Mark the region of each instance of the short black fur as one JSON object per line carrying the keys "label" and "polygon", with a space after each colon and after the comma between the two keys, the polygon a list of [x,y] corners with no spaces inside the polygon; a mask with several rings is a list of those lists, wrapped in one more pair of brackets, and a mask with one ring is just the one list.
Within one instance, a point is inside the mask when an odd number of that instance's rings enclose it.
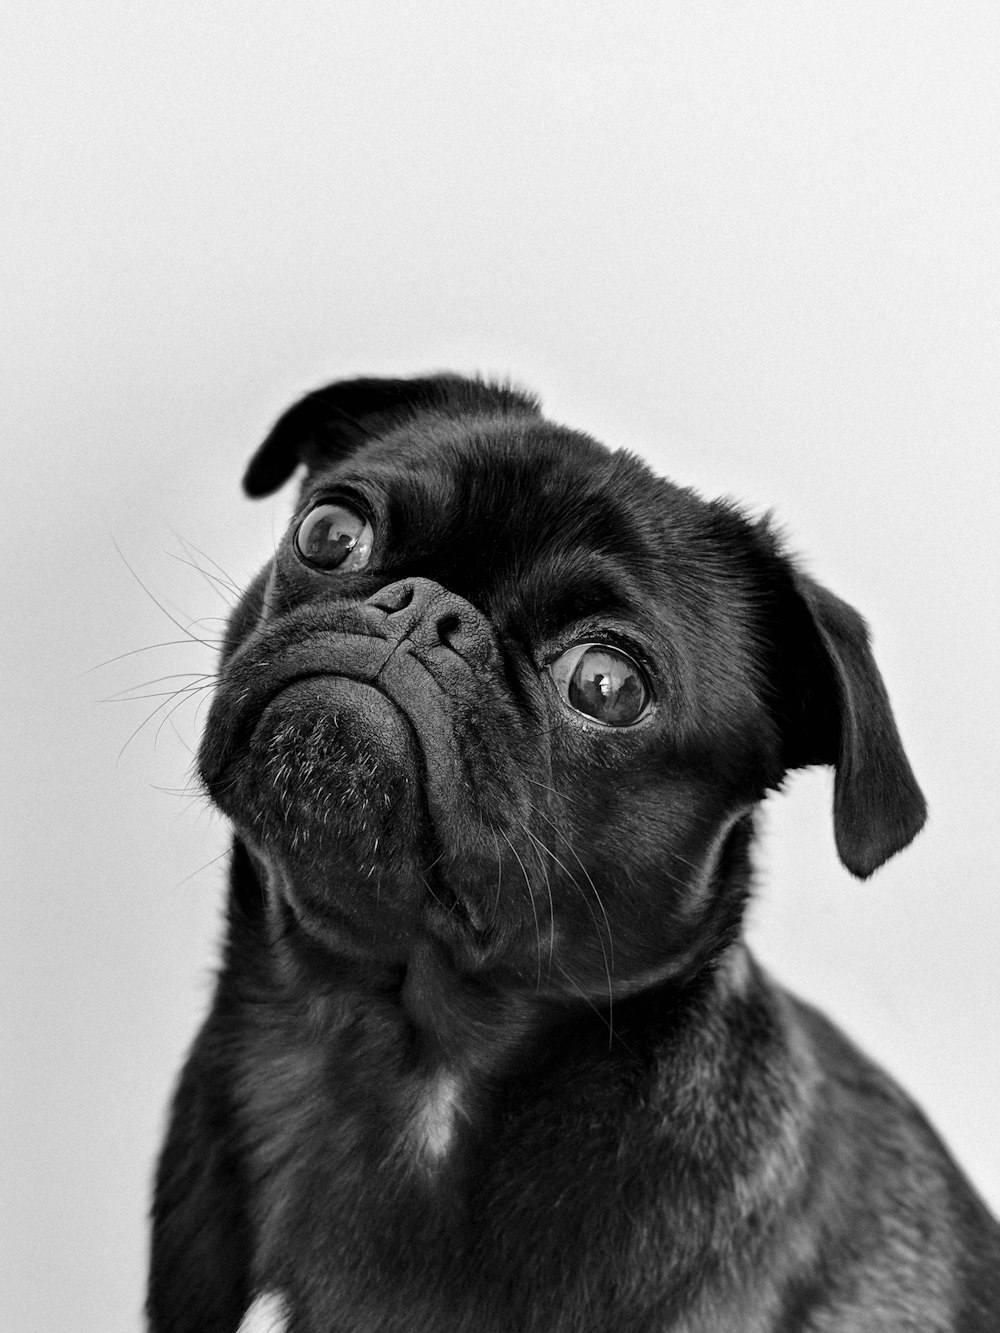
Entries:
{"label": "short black fur", "polygon": [[[279,1300],[287,1333],[775,1333],[779,1330],[984,1330],[1000,1327],[1000,1232],[916,1108],[827,1022],[773,984],[744,949],[740,924],[752,883],[754,808],[794,768],[823,763],[835,768],[834,827],[841,860],[863,878],[912,840],[926,816],[860,616],[797,569],[768,525],[657,478],[636,458],[545,420],[534,396],[475,379],[438,375],[417,380],[351,380],[313,392],[282,416],[247,468],[247,492],[265,495],[306,465],[289,533],[233,614],[198,761],[205,788],[234,826],[226,945],[213,1006],[179,1083],[157,1176],[148,1313],[154,1333],[234,1333],[257,1299]],[[646,681],[652,703],[627,726],[606,726],[567,704],[558,664],[585,642],[625,656]],[[372,534],[342,570],[311,567],[293,537],[316,505],[346,506]]]}

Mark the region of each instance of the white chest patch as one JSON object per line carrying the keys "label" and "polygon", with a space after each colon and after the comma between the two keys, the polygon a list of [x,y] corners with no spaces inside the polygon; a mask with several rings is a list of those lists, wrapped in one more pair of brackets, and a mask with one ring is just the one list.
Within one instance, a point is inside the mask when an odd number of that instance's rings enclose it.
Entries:
{"label": "white chest patch", "polygon": [[420,1087],[415,1111],[408,1136],[413,1146],[428,1164],[432,1165],[442,1161],[447,1154],[453,1141],[457,1116],[462,1113],[459,1081],[452,1073],[442,1072]]}
{"label": "white chest patch", "polygon": [[249,1308],[239,1326],[238,1333],[284,1333],[288,1326],[289,1315],[287,1306],[282,1296],[274,1292],[268,1292],[257,1297]]}

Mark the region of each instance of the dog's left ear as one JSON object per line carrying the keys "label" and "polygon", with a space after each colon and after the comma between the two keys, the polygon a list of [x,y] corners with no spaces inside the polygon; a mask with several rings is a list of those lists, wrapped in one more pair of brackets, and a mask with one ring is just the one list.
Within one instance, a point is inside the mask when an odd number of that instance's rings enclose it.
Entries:
{"label": "dog's left ear", "polygon": [[426,412],[448,415],[475,412],[537,415],[539,402],[532,396],[509,385],[446,373],[410,379],[366,378],[338,381],[310,393],[285,411],[251,459],[242,482],[247,495],[257,497],[270,494],[284,484],[301,461],[312,468],[344,458],[410,418]]}
{"label": "dog's left ear", "polygon": [[794,606],[782,645],[784,760],[787,769],[823,763],[834,766],[834,832],[839,857],[855,877],[865,878],[912,841],[926,820],[926,803],[904,751],[882,677],[874,661],[864,620],[853,608],[803,574],[793,570]]}

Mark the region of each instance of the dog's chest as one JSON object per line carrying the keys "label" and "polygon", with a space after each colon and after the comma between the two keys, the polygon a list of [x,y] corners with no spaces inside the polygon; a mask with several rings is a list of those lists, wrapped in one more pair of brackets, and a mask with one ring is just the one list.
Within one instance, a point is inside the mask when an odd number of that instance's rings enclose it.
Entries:
{"label": "dog's chest", "polygon": [[[725,1143],[714,1138],[718,1119],[689,1105],[691,1090],[712,1076],[698,1061],[686,1094],[653,1055],[638,1068],[625,1060],[570,1043],[545,1065],[488,1092],[471,1068],[418,1073],[398,1036],[372,1017],[358,1014],[331,1039],[311,1040],[293,1025],[256,1034],[244,1054],[240,1091],[254,1239],[252,1290],[282,1292],[294,1314],[294,1333],[329,1333],[322,1312],[342,1311],[346,1327],[406,1332],[565,1333],[584,1327],[627,1328],[635,1333],[698,1332],[724,1326],[703,1317],[697,1292],[724,1276],[748,1333],[767,1330],[777,1293],[755,1275],[755,1264],[738,1261],[725,1238],[737,1234],[745,1204],[731,1189]],[[759,1169],[761,1234],[780,1231],[785,1187],[763,1159]],[[695,1189],[678,1175],[678,1161],[699,1161]],[[767,1111],[751,1098],[740,1102],[755,1124]]]}
{"label": "dog's chest", "polygon": [[415,1163],[432,1176],[438,1169],[447,1169],[448,1159],[456,1143],[460,1121],[469,1119],[463,1103],[463,1089],[459,1076],[446,1070],[440,1070],[430,1077],[417,1080],[414,1088],[412,1110],[401,1109],[401,1118],[405,1125],[402,1138]]}
{"label": "dog's chest", "polygon": [[[622,1128],[583,1114],[584,1088],[578,1089],[581,1113],[574,1113],[574,1089],[558,1079],[527,1097],[491,1104],[473,1079],[449,1069],[419,1076],[402,1068],[385,1047],[360,1060],[358,1044],[332,1051],[315,1045],[274,1040],[254,1049],[241,1084],[255,1239],[253,1284],[256,1291],[281,1290],[296,1310],[354,1310],[360,1327],[438,1329],[446,1307],[450,1329],[508,1330],[512,1303],[526,1302],[522,1327],[560,1328],[558,1317],[536,1324],[528,1309],[532,1291],[570,1290],[582,1271],[596,1287],[613,1278],[606,1259],[610,1247],[623,1257],[639,1243],[626,1214],[608,1205],[635,1190],[622,1148]],[[292,1327],[311,1328],[306,1313]]]}
{"label": "dog's chest", "polygon": [[355,1022],[331,1039],[314,1039],[287,1029],[254,1036],[243,1060],[238,1091],[254,1221],[258,1280],[288,1273],[304,1255],[320,1256],[329,1279],[338,1269],[354,1272],[369,1266],[393,1265],[412,1248],[414,1232],[428,1238],[432,1230],[443,1255],[454,1255],[462,1235],[459,1217],[480,1123],[472,1115],[473,1094],[462,1073],[448,1068],[420,1069],[378,1026]]}
{"label": "dog's chest", "polygon": [[467,1084],[460,1074],[444,1067],[422,1072],[403,1069],[378,1050],[365,1060],[301,1040],[255,1052],[241,1086],[253,1172],[280,1209],[310,1182],[326,1181],[328,1199],[357,1188],[369,1193],[373,1174],[394,1176],[418,1189],[451,1175],[466,1143],[471,1121]]}

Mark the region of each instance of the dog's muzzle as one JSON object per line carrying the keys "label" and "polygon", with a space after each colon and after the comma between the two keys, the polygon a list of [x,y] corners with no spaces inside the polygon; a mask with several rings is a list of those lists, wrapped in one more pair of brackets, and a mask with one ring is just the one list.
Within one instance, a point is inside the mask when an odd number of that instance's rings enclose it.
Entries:
{"label": "dog's muzzle", "polygon": [[[446,852],[461,842],[470,792],[492,793],[512,737],[522,735],[524,721],[514,705],[493,626],[474,606],[428,579],[412,578],[389,584],[364,601],[311,601],[260,625],[226,664],[210,713],[199,756],[201,774],[213,801],[259,844],[293,847],[330,840],[361,861],[388,852],[400,826],[411,840],[427,831]],[[509,772],[498,782],[509,789]]]}

